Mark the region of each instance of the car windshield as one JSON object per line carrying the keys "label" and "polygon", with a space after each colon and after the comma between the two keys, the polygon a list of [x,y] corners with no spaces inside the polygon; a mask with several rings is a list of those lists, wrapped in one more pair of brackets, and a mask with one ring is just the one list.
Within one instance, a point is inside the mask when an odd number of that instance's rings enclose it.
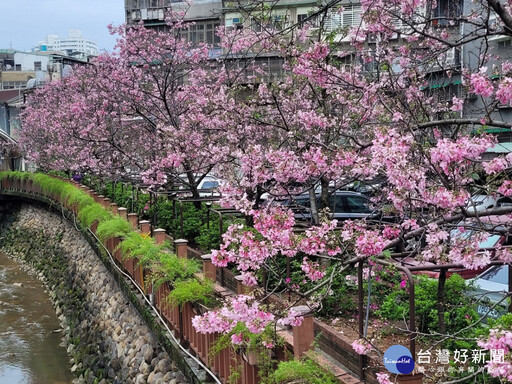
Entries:
{"label": "car windshield", "polygon": [[[487,238],[479,243],[479,248],[483,249],[486,248],[494,248],[501,238],[501,235],[489,235]],[[468,229],[462,232],[458,229],[455,229],[450,232],[451,237],[455,239],[463,239],[461,240],[470,239],[475,233],[475,231]]]}
{"label": "car windshield", "polygon": [[481,275],[479,278],[482,279],[492,282],[497,283],[508,285],[508,266],[500,266],[498,267],[492,268]]}
{"label": "car windshield", "polygon": [[213,189],[218,187],[219,185],[220,184],[216,181],[205,181],[202,186],[202,189]]}
{"label": "car windshield", "polygon": [[368,206],[368,201],[366,198],[359,196],[346,196],[347,204],[351,212],[360,213],[371,213],[371,209]]}
{"label": "car windshield", "polygon": [[501,237],[500,235],[491,235],[485,240],[479,243],[479,247],[482,248],[491,248],[495,246],[497,244]]}

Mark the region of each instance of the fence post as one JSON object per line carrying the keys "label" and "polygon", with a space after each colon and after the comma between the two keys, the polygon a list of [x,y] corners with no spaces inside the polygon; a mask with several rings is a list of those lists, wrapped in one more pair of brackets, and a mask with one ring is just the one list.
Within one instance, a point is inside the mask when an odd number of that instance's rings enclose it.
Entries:
{"label": "fence post", "polygon": [[141,220],[143,221],[139,221],[140,231],[141,233],[149,235],[151,231],[150,224],[151,223],[147,220]]}
{"label": "fence post", "polygon": [[102,203],[104,208],[108,211],[110,211],[110,198],[103,198]]}
{"label": "fence post", "polygon": [[301,358],[307,350],[313,349],[314,333],[314,318],[311,312],[309,307],[305,306],[298,306],[292,308],[299,316],[303,316],[304,320],[300,326],[293,326],[293,344],[294,354],[295,358]]}
{"label": "fence post", "polygon": [[166,233],[165,230],[166,229],[158,228],[153,231],[153,232],[156,244],[159,245],[165,242]]}
{"label": "fence post", "polygon": [[127,208],[122,207],[118,207],[117,210],[117,214],[121,217],[127,220],[128,219],[127,214]]}
{"label": "fence post", "polygon": [[248,286],[243,284],[243,280],[242,276],[238,275],[236,276],[235,276],[237,293],[239,295],[243,295],[248,294],[254,290],[255,289],[251,286]]}
{"label": "fence post", "polygon": [[133,229],[136,230],[138,229],[138,215],[135,213],[128,213],[127,218],[128,216],[128,220],[132,225]]}
{"label": "fence post", "polygon": [[110,207],[109,208],[112,213],[112,214],[117,215],[118,213],[118,207],[117,203],[110,203]]}
{"label": "fence post", "polygon": [[203,261],[203,271],[204,277],[213,281],[214,283],[216,280],[216,267],[212,262],[211,258],[211,254],[207,254],[200,256]]}
{"label": "fence post", "polygon": [[177,256],[181,258],[187,258],[187,247],[188,241],[184,239],[178,239],[174,241]]}

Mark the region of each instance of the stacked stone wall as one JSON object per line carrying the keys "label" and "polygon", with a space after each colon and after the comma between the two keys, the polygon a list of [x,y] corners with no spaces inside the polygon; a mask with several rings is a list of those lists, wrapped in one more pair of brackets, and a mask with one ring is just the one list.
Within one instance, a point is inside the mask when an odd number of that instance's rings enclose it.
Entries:
{"label": "stacked stone wall", "polygon": [[2,250],[11,257],[16,258],[32,268],[45,283],[62,325],[64,342],[71,360],[72,368],[78,378],[76,383],[115,383],[132,384],[186,383],[185,379],[131,303],[81,232],[60,215],[32,205],[24,204],[19,206],[13,205],[9,211],[2,213],[3,230],[1,244]]}

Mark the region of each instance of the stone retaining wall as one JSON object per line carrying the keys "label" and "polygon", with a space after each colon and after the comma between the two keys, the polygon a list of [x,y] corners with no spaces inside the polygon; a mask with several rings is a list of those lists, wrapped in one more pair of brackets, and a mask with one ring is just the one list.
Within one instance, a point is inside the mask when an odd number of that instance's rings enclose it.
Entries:
{"label": "stone retaining wall", "polygon": [[[84,237],[72,224],[57,214],[42,208],[25,204],[15,209],[15,220],[4,229],[1,243],[2,249],[6,254],[23,260],[35,268],[40,278],[44,280],[52,298],[64,332],[63,338],[73,365],[72,369],[78,377],[75,383],[109,383],[136,384],[183,383],[188,382],[167,354],[159,345],[157,340]],[[9,214],[5,215],[4,223],[10,223]]]}

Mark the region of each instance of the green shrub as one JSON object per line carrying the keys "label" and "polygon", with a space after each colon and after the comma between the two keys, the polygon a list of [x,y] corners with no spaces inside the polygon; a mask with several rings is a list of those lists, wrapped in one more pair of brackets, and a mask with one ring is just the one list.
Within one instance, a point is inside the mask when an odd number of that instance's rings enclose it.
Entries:
{"label": "green shrub", "polygon": [[44,194],[57,194],[60,196],[61,193],[63,188],[63,181],[46,175],[42,175],[42,176],[37,178],[37,181],[40,186],[41,190]]}
{"label": "green shrub", "polygon": [[159,255],[165,245],[157,245],[152,237],[134,231],[127,234],[124,239],[119,245],[120,248],[125,258],[137,258],[140,265],[147,265],[151,261],[159,260]]}
{"label": "green shrub", "polygon": [[202,281],[194,279],[188,279],[190,280],[177,281],[174,285],[173,289],[167,298],[169,303],[173,306],[181,306],[187,302],[191,302],[201,304],[208,306],[214,302],[213,287],[213,282],[206,279]]}
{"label": "green shrub", "polygon": [[303,384],[337,384],[338,382],[335,376],[310,358],[306,358],[302,360],[289,360],[291,361],[280,362],[277,368],[264,382],[266,384],[282,384],[286,383]]}
{"label": "green shrub", "polygon": [[89,227],[96,220],[99,224],[113,218],[113,215],[109,212],[105,210],[103,206],[97,203],[95,203],[86,206],[78,211],[78,218],[84,226]]}
{"label": "green shrub", "polygon": [[95,202],[93,198],[83,191],[76,188],[72,188],[74,189],[68,193],[67,194],[67,203],[72,205],[73,204],[77,204],[78,208],[78,210],[84,209],[84,208],[92,205],[96,203]]}
{"label": "green shrub", "polygon": [[[473,288],[459,275],[454,274],[446,280],[445,289],[445,321],[448,332],[458,330],[464,328],[472,321],[479,318],[474,305],[474,300],[470,298],[468,294]],[[437,298],[438,280],[429,278],[425,276],[419,276],[415,285],[415,301],[417,324],[420,332],[438,331],[438,302]],[[406,289],[399,289],[394,291],[386,297],[382,304],[381,308],[377,310],[377,314],[389,320],[401,320],[409,317],[409,311],[408,294]]]}
{"label": "green shrub", "polygon": [[110,238],[117,237],[123,237],[133,231],[131,224],[126,220],[120,217],[115,217],[99,224],[97,230],[96,234],[100,240],[104,241]]}
{"label": "green shrub", "polygon": [[159,264],[161,269],[162,275],[164,275],[167,281],[171,282],[173,284],[178,281],[194,278],[194,274],[200,271],[200,265],[198,260],[185,258],[180,258],[173,254],[167,253],[161,253],[159,259]]}

